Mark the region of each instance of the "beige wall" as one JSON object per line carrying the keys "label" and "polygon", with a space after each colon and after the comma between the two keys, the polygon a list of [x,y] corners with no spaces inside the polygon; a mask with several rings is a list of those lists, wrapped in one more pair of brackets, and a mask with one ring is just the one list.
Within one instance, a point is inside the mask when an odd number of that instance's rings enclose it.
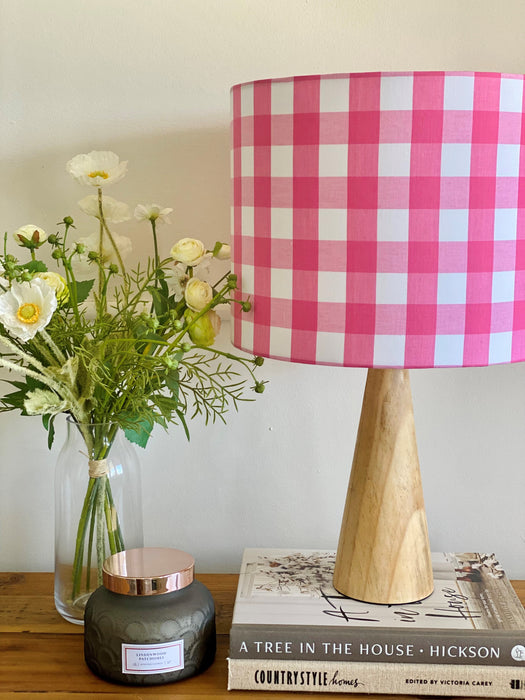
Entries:
{"label": "beige wall", "polygon": [[[322,72],[409,69],[444,69],[525,72],[525,4],[524,0],[295,0],[0,0],[0,225],[8,232],[30,221],[51,231],[64,214],[78,215],[74,203],[86,194],[67,178],[63,164],[77,152],[109,148],[130,161],[130,172],[114,195],[129,202],[152,201],[175,208],[172,228],[163,230],[165,252],[180,234],[202,237],[208,244],[229,234],[229,88],[234,83],[258,78]],[[147,544],[179,546],[196,554],[200,570],[236,570],[243,546],[335,547],[364,383],[364,372],[266,363],[263,373],[271,381],[266,393],[229,420],[228,427],[195,425],[189,446],[178,429],[156,434],[148,451],[142,453]],[[413,372],[412,381],[421,461],[432,545],[436,549],[496,549],[512,575],[525,577],[525,517],[522,503],[525,492],[525,370],[519,365],[485,369]],[[0,417],[0,569],[53,569],[53,467],[57,451],[48,454],[39,421],[8,414]],[[146,249],[140,227],[130,224],[124,232],[135,239],[137,257]]]}

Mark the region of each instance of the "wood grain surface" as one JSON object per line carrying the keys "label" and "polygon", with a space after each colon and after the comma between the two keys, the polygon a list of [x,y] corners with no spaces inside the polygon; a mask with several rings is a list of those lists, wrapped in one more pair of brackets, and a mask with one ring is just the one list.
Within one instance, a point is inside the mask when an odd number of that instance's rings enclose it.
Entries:
{"label": "wood grain surface", "polygon": [[[303,696],[334,699],[334,694],[319,693],[227,691],[227,670],[228,638],[238,577],[230,574],[197,575],[210,590],[216,602],[217,613],[218,649],[216,660],[212,667],[199,676],[173,684],[144,688],[115,685],[104,681],[92,674],[84,663],[83,652],[83,627],[67,623],[55,611],[53,597],[53,575],[49,573],[0,573],[0,700],[79,700],[90,699],[115,700],[124,696],[131,698],[163,698],[170,696],[183,700],[201,700],[205,698],[226,698],[236,700],[256,695],[262,700],[289,700]],[[525,581],[513,582],[522,601],[525,600]],[[356,694],[352,698],[363,700],[375,696]],[[405,696],[389,695],[382,697],[398,700]]]}
{"label": "wood grain surface", "polygon": [[400,369],[369,369],[368,373],[346,502],[344,511],[334,574],[334,587],[345,595],[367,602],[384,604],[407,603],[425,599],[434,590],[431,557],[416,440],[409,371]]}

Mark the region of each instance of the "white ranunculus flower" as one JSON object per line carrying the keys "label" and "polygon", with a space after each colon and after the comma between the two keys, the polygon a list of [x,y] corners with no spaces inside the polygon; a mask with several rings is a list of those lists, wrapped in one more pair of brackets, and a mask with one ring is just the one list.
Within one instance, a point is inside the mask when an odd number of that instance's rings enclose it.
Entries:
{"label": "white ranunculus flower", "polygon": [[80,154],[76,156],[67,163],[66,169],[80,184],[101,187],[118,182],[125,176],[127,169],[127,161],[120,161],[119,157],[114,153],[110,151],[92,151],[87,154]]}
{"label": "white ranunculus flower", "polygon": [[8,332],[23,342],[30,340],[40,331],[46,327],[57,307],[57,301],[55,293],[51,286],[41,279],[35,277],[31,282],[13,283],[9,290],[0,295],[0,321]]}
{"label": "white ranunculus flower", "polygon": [[213,297],[213,291],[209,283],[194,277],[189,279],[186,285],[184,295],[188,307],[194,311],[200,311],[212,301]]}
{"label": "white ranunculus flower", "polygon": [[[102,209],[104,218],[107,223],[120,223],[128,220],[131,218],[128,205],[126,203],[118,201],[105,195],[102,200]],[[97,195],[88,195],[77,203],[83,212],[100,220],[99,204]]]}
{"label": "white ranunculus flower", "polygon": [[[93,263],[89,260],[88,255],[90,251],[99,253],[99,245],[100,235],[98,231],[88,236],[77,239],[76,243],[84,246],[86,251],[81,254],[75,254],[72,259],[76,274],[85,278],[89,278],[93,277],[94,271]],[[104,235],[102,250],[102,264],[108,266],[119,262],[112,244],[108,238]],[[122,260],[126,258],[132,250],[132,245],[131,241],[128,237],[119,235],[112,232],[112,236],[119,251]]]}
{"label": "white ranunculus flower", "polygon": [[70,407],[69,403],[58,396],[52,391],[44,389],[37,389],[28,393],[24,403],[25,412],[29,415],[55,415],[67,411]]}
{"label": "white ranunculus flower", "polygon": [[47,239],[47,235],[44,230],[32,224],[28,224],[19,228],[14,232],[13,236],[18,245],[26,247],[38,247],[44,243]]}
{"label": "white ranunculus flower", "polygon": [[163,223],[170,224],[171,222],[168,215],[174,210],[171,208],[162,208],[156,204],[146,204],[144,205],[140,204],[135,207],[134,216],[137,221],[154,221],[158,223]]}
{"label": "white ranunculus flower", "polygon": [[187,266],[196,266],[203,260],[206,254],[206,249],[204,245],[200,240],[191,238],[182,238],[171,249],[170,253],[176,262],[180,262]]}

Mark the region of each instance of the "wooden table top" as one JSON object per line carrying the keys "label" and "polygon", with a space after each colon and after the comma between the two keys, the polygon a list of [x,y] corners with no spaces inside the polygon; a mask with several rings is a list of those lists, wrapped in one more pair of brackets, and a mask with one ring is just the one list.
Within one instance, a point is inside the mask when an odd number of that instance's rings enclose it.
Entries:
{"label": "wooden table top", "polygon": [[[321,699],[334,698],[334,694],[323,693],[227,691],[227,670],[228,638],[238,577],[232,574],[214,574],[197,576],[210,590],[216,602],[218,643],[217,656],[213,666],[199,676],[175,683],[147,688],[115,685],[104,681],[92,674],[85,664],[83,656],[83,627],[64,621],[55,610],[53,595],[53,573],[0,573],[0,700],[40,700],[44,697],[58,700],[91,699],[115,700],[124,696],[138,700],[145,697],[161,699],[171,695],[183,700],[200,700],[204,698],[227,698],[233,700],[256,696],[263,700],[292,700],[307,695]],[[514,581],[513,584],[523,602],[525,598],[525,581]],[[373,699],[371,695],[351,694],[356,700]],[[397,700],[405,696],[384,695],[384,699]]]}

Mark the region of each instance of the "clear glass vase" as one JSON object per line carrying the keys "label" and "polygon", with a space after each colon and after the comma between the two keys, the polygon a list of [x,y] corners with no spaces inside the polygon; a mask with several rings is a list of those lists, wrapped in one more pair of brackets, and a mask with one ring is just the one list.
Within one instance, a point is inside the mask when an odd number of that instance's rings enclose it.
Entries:
{"label": "clear glass vase", "polygon": [[84,609],[89,596],[102,583],[102,564],[106,557],[119,551],[143,546],[143,535],[140,466],[133,446],[117,426],[109,424],[78,424],[68,417],[66,439],[58,457],[55,476],[55,605],[61,616],[72,623],[83,624]]}

